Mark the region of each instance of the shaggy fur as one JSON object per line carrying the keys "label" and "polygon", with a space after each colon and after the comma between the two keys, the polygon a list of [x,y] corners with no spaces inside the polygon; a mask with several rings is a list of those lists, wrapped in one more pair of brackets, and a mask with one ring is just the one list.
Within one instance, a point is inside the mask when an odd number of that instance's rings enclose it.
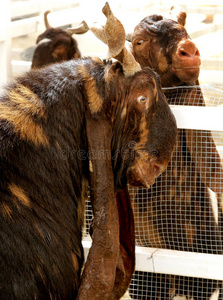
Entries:
{"label": "shaggy fur", "polygon": [[[134,170],[141,161],[149,167],[150,157],[154,155],[153,149],[157,149],[156,158],[160,165],[167,166],[176,137],[176,124],[174,118],[160,89],[160,85],[155,74],[148,67],[128,79],[124,75],[120,63],[104,62],[98,59],[87,58],[52,65],[46,68],[32,71],[17,79],[6,88],[0,99],[0,165],[1,169],[0,192],[1,196],[0,205],[0,267],[0,299],[75,299],[80,281],[80,274],[83,263],[83,251],[81,243],[81,232],[84,215],[84,206],[83,195],[86,189],[85,181],[89,180],[89,151],[86,129],[86,115],[90,116],[99,126],[102,119],[107,119],[112,129],[112,155],[115,190],[123,189],[129,180],[136,180]],[[136,100],[140,94],[148,95],[146,104]],[[139,154],[143,149],[145,156]],[[90,156],[91,161],[94,156]]]}

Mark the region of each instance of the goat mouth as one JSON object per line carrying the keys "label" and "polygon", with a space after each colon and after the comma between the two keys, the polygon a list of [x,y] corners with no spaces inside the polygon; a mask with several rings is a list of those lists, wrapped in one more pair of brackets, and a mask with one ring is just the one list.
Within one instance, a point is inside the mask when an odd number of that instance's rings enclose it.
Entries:
{"label": "goat mouth", "polygon": [[148,189],[149,189],[152,184],[151,185],[146,182],[144,179],[143,183],[140,179],[140,181],[133,179],[135,178],[130,177],[128,181],[129,185],[133,186],[140,187],[140,186],[145,188]]}
{"label": "goat mouth", "polygon": [[172,67],[172,70],[175,75],[182,81],[185,82],[189,82],[197,80],[199,76],[200,70],[200,66],[189,66],[187,67]]}
{"label": "goat mouth", "polygon": [[[143,171],[143,169],[138,162],[137,162],[134,167],[131,168],[128,173],[128,181],[130,185],[135,186],[141,186],[147,189],[149,189],[152,184],[154,184],[156,176],[159,171],[157,169],[156,174],[152,175],[152,171],[151,173],[147,171]],[[150,167],[147,168],[150,169]],[[146,167],[145,170],[147,169]]]}
{"label": "goat mouth", "polygon": [[176,68],[174,67],[171,69],[175,72],[176,71],[185,71],[196,70],[194,71],[200,70],[200,66],[192,66],[188,67],[184,67]]}

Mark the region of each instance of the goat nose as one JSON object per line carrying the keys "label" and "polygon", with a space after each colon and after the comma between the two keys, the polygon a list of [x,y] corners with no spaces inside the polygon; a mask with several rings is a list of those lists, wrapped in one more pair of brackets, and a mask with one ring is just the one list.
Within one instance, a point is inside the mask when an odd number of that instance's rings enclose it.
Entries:
{"label": "goat nose", "polygon": [[188,40],[181,41],[178,46],[177,50],[177,54],[180,59],[183,59],[191,57],[200,56],[199,50],[198,49],[194,43],[191,40],[187,39]]}

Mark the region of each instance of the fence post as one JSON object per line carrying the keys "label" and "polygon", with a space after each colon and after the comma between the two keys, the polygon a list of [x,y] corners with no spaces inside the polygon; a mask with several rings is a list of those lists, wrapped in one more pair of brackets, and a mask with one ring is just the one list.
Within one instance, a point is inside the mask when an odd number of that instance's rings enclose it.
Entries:
{"label": "fence post", "polygon": [[10,15],[11,17],[10,8],[10,0],[4,0],[4,5],[1,6],[0,15],[0,26],[1,30],[0,35],[0,71],[1,69],[0,76],[0,84],[3,84],[7,82],[7,81],[11,76],[11,47],[10,26]]}

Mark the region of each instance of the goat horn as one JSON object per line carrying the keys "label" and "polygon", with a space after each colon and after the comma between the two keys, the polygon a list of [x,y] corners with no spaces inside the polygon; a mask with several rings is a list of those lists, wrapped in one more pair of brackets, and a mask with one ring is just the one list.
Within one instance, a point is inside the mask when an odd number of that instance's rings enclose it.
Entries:
{"label": "goat horn", "polygon": [[124,47],[121,53],[121,59],[119,59],[122,64],[124,73],[126,77],[134,75],[137,72],[141,70],[141,66],[140,65],[135,59],[133,55]]}
{"label": "goat horn", "polygon": [[108,53],[108,58],[115,57],[121,52],[125,45],[125,40],[126,36],[125,34],[125,30],[121,22],[114,16],[108,3],[107,1],[105,5],[102,10],[102,11],[107,18],[106,25],[105,23],[104,31],[106,36],[108,48],[109,48]]}
{"label": "goat horn", "polygon": [[46,29],[52,28],[52,26],[50,26],[49,22],[47,17],[48,15],[51,11],[47,10],[44,14],[44,22]]}
{"label": "goat horn", "polygon": [[81,21],[83,22],[77,27],[73,28],[69,28],[66,30],[70,35],[75,34],[83,34],[90,30],[91,31],[95,34],[94,35],[104,43],[107,44],[107,41],[104,32],[104,26],[97,24],[99,23],[94,23],[93,26],[89,27],[85,21]]}
{"label": "goat horn", "polygon": [[90,29],[85,21],[82,21],[80,25],[77,27],[73,28],[69,28],[66,30],[70,35],[75,34],[83,34],[87,32],[89,29],[90,31]]}
{"label": "goat horn", "polygon": [[107,1],[102,11],[105,15],[107,17],[107,21],[104,29],[105,35],[109,49],[108,54],[108,58],[112,57],[117,59],[122,63],[125,76],[130,76],[141,69],[141,68],[140,64],[136,61],[132,54],[126,49],[125,45],[126,39],[126,35],[125,30],[122,24],[113,14]]}
{"label": "goat horn", "polygon": [[133,33],[132,35],[132,33],[127,33],[126,36],[126,41],[131,42],[132,38]]}
{"label": "goat horn", "polygon": [[141,66],[136,61],[132,54],[125,48],[126,35],[125,30],[122,24],[113,14],[107,1],[103,7],[102,11],[107,18],[105,26],[98,25],[97,23],[90,27],[84,20],[79,27],[67,29],[67,32],[71,34],[75,33],[78,34],[86,33],[90,29],[99,40],[108,45],[108,51],[107,58],[115,58],[121,62],[123,66],[124,75],[128,76],[132,75],[137,71],[141,70]]}

